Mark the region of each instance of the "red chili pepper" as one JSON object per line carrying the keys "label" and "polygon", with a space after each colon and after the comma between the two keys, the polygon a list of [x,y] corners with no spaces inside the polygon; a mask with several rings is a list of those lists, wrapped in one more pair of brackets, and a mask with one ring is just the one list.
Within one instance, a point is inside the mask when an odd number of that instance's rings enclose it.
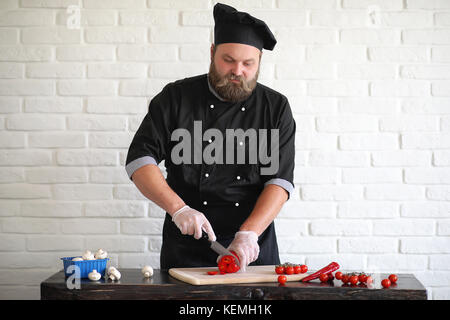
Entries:
{"label": "red chili pepper", "polygon": [[335,262],[332,262],[332,263],[312,274],[300,280],[303,282],[304,282],[316,279],[317,278],[322,274],[327,274],[334,271],[339,269],[339,264]]}

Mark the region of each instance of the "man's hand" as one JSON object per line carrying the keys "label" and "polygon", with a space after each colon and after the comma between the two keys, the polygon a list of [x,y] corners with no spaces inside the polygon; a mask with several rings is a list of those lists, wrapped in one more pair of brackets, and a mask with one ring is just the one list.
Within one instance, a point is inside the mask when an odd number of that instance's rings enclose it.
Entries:
{"label": "man's hand", "polygon": [[244,273],[246,270],[246,266],[257,259],[259,254],[260,249],[258,243],[258,236],[255,232],[251,231],[240,231],[235,234],[235,237],[228,248],[228,250],[233,251],[237,254],[240,260],[240,268]]}
{"label": "man's hand", "polygon": [[202,235],[202,229],[206,232],[210,241],[216,241],[216,237],[211,225],[203,213],[189,207],[186,205],[175,212],[172,216],[172,220],[180,230],[182,234],[186,235],[193,235],[195,239],[199,239]]}

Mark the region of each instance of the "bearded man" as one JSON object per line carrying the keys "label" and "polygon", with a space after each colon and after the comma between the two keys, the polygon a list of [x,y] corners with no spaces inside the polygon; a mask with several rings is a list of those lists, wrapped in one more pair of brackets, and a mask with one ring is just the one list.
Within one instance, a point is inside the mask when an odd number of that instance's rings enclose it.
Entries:
{"label": "bearded man", "polygon": [[[163,271],[175,267],[203,267],[216,265],[217,255],[200,239],[205,231],[210,241],[217,241],[237,254],[242,272],[249,265],[267,265],[280,263],[274,220],[294,189],[293,178],[295,145],[294,140],[296,127],[287,97],[257,82],[263,49],[272,50],[276,43],[273,34],[264,22],[244,12],[240,12],[229,6],[219,3],[214,6],[214,42],[211,46],[211,61],[209,73],[180,80],[170,83],[150,102],[149,110],[131,142],[126,162],[127,174],[142,194],[166,211],[163,228],[160,266]],[[224,135],[231,129],[241,129],[243,133],[254,129],[266,133],[270,131],[269,139],[265,140],[258,136],[257,145],[246,136],[236,136],[234,147],[231,151],[225,148],[219,149],[230,159],[235,160],[235,154],[244,154],[248,160],[257,152],[260,156],[263,149],[276,156],[278,169],[268,174],[262,170],[267,166],[267,161],[228,161],[200,161],[174,161],[172,152],[177,143],[174,131],[181,129],[193,135],[199,122],[203,130],[213,130]],[[188,157],[197,157],[212,144],[224,146],[225,141],[215,141],[218,136],[204,137],[200,143],[192,141],[192,154]],[[167,176],[163,176],[157,164],[164,160]]]}

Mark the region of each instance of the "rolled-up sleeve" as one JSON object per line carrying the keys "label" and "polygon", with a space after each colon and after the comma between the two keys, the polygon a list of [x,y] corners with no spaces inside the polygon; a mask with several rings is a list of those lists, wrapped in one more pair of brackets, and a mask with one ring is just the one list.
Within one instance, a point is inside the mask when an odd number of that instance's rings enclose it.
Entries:
{"label": "rolled-up sleeve", "polygon": [[125,169],[130,179],[136,170],[146,165],[152,164],[157,165],[165,159],[168,146],[169,134],[169,130],[168,126],[169,120],[169,107],[170,101],[166,98],[167,94],[165,88],[161,93],[154,97],[150,103],[148,111],[141,124],[134,136],[129,148],[127,156]]}
{"label": "rolled-up sleeve", "polygon": [[294,184],[293,179],[295,163],[295,136],[296,126],[287,98],[282,106],[279,120],[277,127],[279,135],[278,148],[279,164],[278,171],[272,175],[263,176],[263,180],[265,181],[264,186],[271,184],[278,185],[287,191],[289,199],[294,191]]}

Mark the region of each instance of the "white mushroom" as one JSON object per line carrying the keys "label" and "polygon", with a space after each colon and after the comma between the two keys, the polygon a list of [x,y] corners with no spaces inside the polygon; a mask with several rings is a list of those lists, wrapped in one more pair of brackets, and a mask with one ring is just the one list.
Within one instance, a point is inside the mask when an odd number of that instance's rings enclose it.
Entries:
{"label": "white mushroom", "polygon": [[92,281],[96,281],[100,280],[101,276],[101,274],[97,272],[98,271],[94,269],[91,273],[88,274],[88,278]]}
{"label": "white mushroom", "polygon": [[108,277],[106,278],[112,279],[110,280],[115,281],[120,280],[121,276],[121,273],[114,267],[110,267],[107,269],[107,273]]}
{"label": "white mushroom", "polygon": [[144,276],[144,277],[148,278],[152,276],[153,276],[153,268],[150,266],[147,265],[143,267],[141,271]]}
{"label": "white mushroom", "polygon": [[76,257],[71,260],[73,261],[83,261],[83,258],[79,257]]}
{"label": "white mushroom", "polygon": [[98,249],[94,256],[96,260],[97,259],[105,259],[107,256],[107,252],[102,249]]}
{"label": "white mushroom", "polygon": [[91,251],[87,250],[83,253],[82,257],[84,261],[85,260],[95,260],[95,258]]}

